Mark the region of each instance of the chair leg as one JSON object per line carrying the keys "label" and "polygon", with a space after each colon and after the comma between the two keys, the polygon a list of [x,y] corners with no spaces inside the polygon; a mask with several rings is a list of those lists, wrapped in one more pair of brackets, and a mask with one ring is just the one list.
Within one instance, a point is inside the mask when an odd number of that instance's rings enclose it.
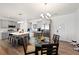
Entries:
{"label": "chair leg", "polygon": [[38,49],[39,48],[35,47],[35,55],[38,55]]}

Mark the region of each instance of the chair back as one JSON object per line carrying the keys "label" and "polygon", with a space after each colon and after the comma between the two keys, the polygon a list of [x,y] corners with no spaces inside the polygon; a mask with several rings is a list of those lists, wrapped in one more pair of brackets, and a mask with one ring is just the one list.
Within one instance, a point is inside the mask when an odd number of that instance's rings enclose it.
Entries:
{"label": "chair back", "polygon": [[48,55],[58,55],[58,44],[43,44],[41,48],[41,55],[45,54]]}
{"label": "chair back", "polygon": [[55,34],[54,33],[52,41],[53,39],[54,43],[55,44],[59,44],[59,40],[60,36]]}

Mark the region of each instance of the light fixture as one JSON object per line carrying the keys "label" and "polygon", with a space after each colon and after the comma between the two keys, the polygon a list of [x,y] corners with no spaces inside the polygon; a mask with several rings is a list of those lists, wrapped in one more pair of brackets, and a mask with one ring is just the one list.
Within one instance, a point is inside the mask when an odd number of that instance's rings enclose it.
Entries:
{"label": "light fixture", "polygon": [[43,17],[44,19],[44,14],[43,13],[40,15],[42,19]]}
{"label": "light fixture", "polygon": [[47,16],[51,17],[51,14],[49,13],[47,13]]}
{"label": "light fixture", "polygon": [[51,16],[51,14],[50,13],[46,11],[48,6],[47,7],[47,3],[44,3],[44,11],[41,15],[40,14],[41,18],[45,19],[49,19]]}
{"label": "light fixture", "polygon": [[45,23],[46,25],[46,22],[49,23],[49,34],[50,38],[49,36],[49,42],[51,42],[51,36],[52,38],[51,33],[51,23],[52,25],[51,15],[48,11],[47,6],[48,8],[47,3],[44,3],[45,7],[44,5],[44,12],[40,15],[42,19],[45,19],[43,20]]}
{"label": "light fixture", "polygon": [[16,22],[20,24],[24,22],[22,21],[18,21],[19,22]]}
{"label": "light fixture", "polygon": [[51,18],[51,14],[49,13],[42,13],[40,16],[42,17],[40,18],[47,19]]}
{"label": "light fixture", "polygon": [[59,26],[59,29],[61,29],[61,26]]}

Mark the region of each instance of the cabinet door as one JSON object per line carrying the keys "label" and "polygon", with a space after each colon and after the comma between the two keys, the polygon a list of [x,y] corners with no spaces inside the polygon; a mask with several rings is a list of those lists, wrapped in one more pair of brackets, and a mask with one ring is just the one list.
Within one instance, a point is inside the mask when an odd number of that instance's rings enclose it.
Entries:
{"label": "cabinet door", "polygon": [[6,20],[1,20],[1,28],[8,28],[8,21]]}
{"label": "cabinet door", "polygon": [[13,21],[9,21],[9,25],[16,26],[17,24],[17,22]]}
{"label": "cabinet door", "polygon": [[9,23],[9,25],[13,25],[13,22],[12,21],[8,21]]}

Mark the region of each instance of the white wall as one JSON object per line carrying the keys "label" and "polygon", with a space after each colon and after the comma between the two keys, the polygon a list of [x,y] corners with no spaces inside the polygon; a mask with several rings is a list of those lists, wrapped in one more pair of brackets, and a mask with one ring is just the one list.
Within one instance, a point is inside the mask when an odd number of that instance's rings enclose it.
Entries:
{"label": "white wall", "polygon": [[27,25],[27,20],[23,20],[21,24],[20,22],[20,28],[24,30],[26,33],[27,31],[27,27],[28,23]]}
{"label": "white wall", "polygon": [[[79,22],[78,18],[79,20],[78,14],[79,16],[79,11],[75,11],[75,12],[68,14],[58,16],[54,16],[50,19],[52,19],[52,30],[51,28],[52,32],[51,35],[52,33],[52,37],[54,33],[61,35],[60,36],[60,40],[66,41],[70,42],[71,40],[75,40],[79,41],[79,37],[78,34],[79,36],[78,32],[79,34],[79,29],[78,24],[79,26]],[[58,29],[58,34],[57,32]],[[33,22],[34,22],[34,21],[33,20]]]}
{"label": "white wall", "polygon": [[76,35],[76,39],[79,43],[79,10],[77,10],[76,13],[76,18],[78,19],[75,19],[75,29]]}
{"label": "white wall", "polygon": [[[73,13],[64,15],[63,15],[52,17],[53,24],[52,25],[52,32],[55,31],[53,32],[59,34],[60,36],[60,40],[62,40],[70,42],[72,40],[76,39],[75,33],[76,35],[75,30],[75,24],[76,16],[76,12]],[[57,33],[57,29],[59,32]],[[53,29],[53,27],[54,27],[54,28]]]}

